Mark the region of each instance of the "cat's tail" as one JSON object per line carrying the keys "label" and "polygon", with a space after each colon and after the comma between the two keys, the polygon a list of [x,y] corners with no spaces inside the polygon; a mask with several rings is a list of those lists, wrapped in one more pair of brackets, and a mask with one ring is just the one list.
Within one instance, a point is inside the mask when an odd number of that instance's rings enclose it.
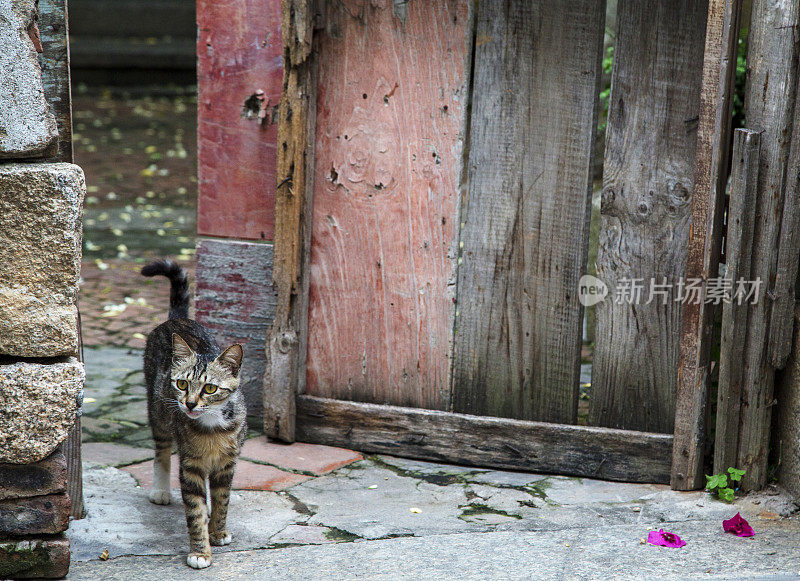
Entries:
{"label": "cat's tail", "polygon": [[171,259],[163,259],[149,263],[141,269],[141,274],[148,277],[159,275],[165,276],[171,281],[170,300],[169,319],[186,319],[189,315],[189,303],[190,299],[188,282],[185,270],[181,266]]}

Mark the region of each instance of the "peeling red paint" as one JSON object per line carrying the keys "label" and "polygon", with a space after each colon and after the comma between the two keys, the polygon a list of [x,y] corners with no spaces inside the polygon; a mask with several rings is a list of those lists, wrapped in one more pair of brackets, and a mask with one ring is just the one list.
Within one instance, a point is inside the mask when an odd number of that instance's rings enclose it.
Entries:
{"label": "peeling red paint", "polygon": [[[198,0],[198,102],[202,104],[198,111],[198,141],[199,155],[198,233],[204,235],[269,241],[273,236],[277,128],[270,120],[270,103],[279,103],[282,85],[281,0]],[[255,98],[257,124],[243,112],[243,105],[251,98]]]}

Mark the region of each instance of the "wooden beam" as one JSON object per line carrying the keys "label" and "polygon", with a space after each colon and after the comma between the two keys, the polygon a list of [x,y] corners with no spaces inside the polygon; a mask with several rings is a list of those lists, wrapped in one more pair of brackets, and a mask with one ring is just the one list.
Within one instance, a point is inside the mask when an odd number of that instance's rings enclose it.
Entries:
{"label": "wooden beam", "polygon": [[[692,225],[690,229],[686,265],[686,279],[702,279],[704,288],[709,278],[717,277],[720,254],[725,188],[728,176],[731,136],[731,122],[741,0],[710,0],[707,20],[700,109],[691,211]],[[706,433],[705,425],[713,325],[714,306],[701,301],[683,306],[681,330],[680,363],[678,372],[671,486],[678,490],[689,490],[704,486],[703,456]]]}
{"label": "wooden beam", "polygon": [[578,282],[585,269],[588,245],[592,173],[605,1],[515,0],[506,3],[478,2],[468,170],[468,191],[463,205],[453,381],[453,408],[456,412],[575,424],[577,414],[583,308],[578,299]]}
{"label": "wooden beam", "polygon": [[[749,305],[733,296],[731,301],[724,304],[723,309],[714,454],[714,473],[720,473],[737,464],[742,397],[744,389],[746,360],[745,347],[747,340]],[[734,134],[730,196],[727,219],[725,278],[733,282],[732,296],[736,291],[736,280],[750,281],[753,235],[756,216],[757,192],[759,165],[760,135],[756,132],[738,128]]]}
{"label": "wooden beam", "polygon": [[552,473],[621,481],[668,483],[672,439],[669,435],[476,416],[438,411],[341,401],[304,395],[298,397],[297,435],[299,440],[345,447],[373,453],[382,453],[433,461],[494,468]]}
{"label": "wooden beam", "polygon": [[305,360],[308,308],[308,282],[307,271],[310,242],[310,225],[313,191],[314,132],[316,108],[316,60],[313,50],[313,35],[316,3],[312,0],[282,0],[282,34],[284,66],[278,137],[276,181],[274,267],[273,278],[277,288],[277,305],[275,319],[267,337],[267,368],[264,381],[264,430],[266,435],[288,442],[295,441],[295,395],[302,391],[305,374]]}
{"label": "wooden beam", "polygon": [[[618,18],[606,138],[597,275],[609,288],[609,297],[597,305],[589,423],[600,426],[665,433],[673,432],[675,415],[675,386],[678,372],[681,304],[677,297],[677,281],[684,275],[695,155],[707,1],[685,0],[620,0],[617,10]],[[650,294],[652,283],[662,285],[660,295]],[[637,298],[635,289],[636,280],[642,292]]]}

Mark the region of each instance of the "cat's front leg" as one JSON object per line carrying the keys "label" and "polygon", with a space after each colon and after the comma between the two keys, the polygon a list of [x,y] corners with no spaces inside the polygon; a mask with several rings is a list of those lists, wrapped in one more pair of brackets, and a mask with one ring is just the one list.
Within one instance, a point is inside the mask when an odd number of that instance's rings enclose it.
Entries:
{"label": "cat's front leg", "polygon": [[235,459],[222,468],[212,473],[209,479],[212,510],[209,525],[209,529],[210,543],[215,546],[220,546],[229,544],[232,540],[232,536],[226,529],[226,521],[230,494],[230,490],[234,472],[235,464]]}
{"label": "cat's front leg", "polygon": [[154,474],[153,479],[153,484],[149,496],[150,501],[156,504],[163,505],[170,504],[171,500],[170,489],[170,457],[172,445],[171,439],[156,434],[156,430],[154,430],[155,448],[155,457],[153,463]]}
{"label": "cat's front leg", "polygon": [[211,565],[211,549],[209,541],[208,524],[208,509],[206,503],[206,496],[205,475],[200,468],[192,464],[190,459],[182,459],[180,467],[180,483],[190,541],[190,552],[187,558],[187,565],[193,568],[200,569],[205,568]]}

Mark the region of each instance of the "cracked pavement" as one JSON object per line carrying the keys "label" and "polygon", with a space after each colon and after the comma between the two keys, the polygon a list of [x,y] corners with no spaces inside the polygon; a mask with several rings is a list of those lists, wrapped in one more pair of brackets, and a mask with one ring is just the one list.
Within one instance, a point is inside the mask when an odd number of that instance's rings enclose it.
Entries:
{"label": "cracked pavement", "polygon": [[[87,518],[71,522],[69,532],[73,561],[68,579],[238,579],[531,579],[684,579],[800,579],[800,520],[796,506],[778,487],[737,500],[732,506],[701,492],[677,493],[662,485],[632,484],[438,464],[307,444],[284,445],[268,442],[258,431],[258,421],[253,422],[237,469],[228,522],[235,541],[231,545],[215,548],[212,568],[198,573],[184,565],[188,539],[177,481],[173,478],[172,505],[158,507],[147,500],[147,484],[152,474],[150,430],[147,425],[140,349],[119,346],[85,349],[87,375],[83,422],[84,495]],[[650,529],[674,531],[688,543],[679,550],[644,544]],[[738,512],[747,518],[757,533],[750,539],[723,533],[721,522]],[[99,559],[107,549],[108,561]]]}

